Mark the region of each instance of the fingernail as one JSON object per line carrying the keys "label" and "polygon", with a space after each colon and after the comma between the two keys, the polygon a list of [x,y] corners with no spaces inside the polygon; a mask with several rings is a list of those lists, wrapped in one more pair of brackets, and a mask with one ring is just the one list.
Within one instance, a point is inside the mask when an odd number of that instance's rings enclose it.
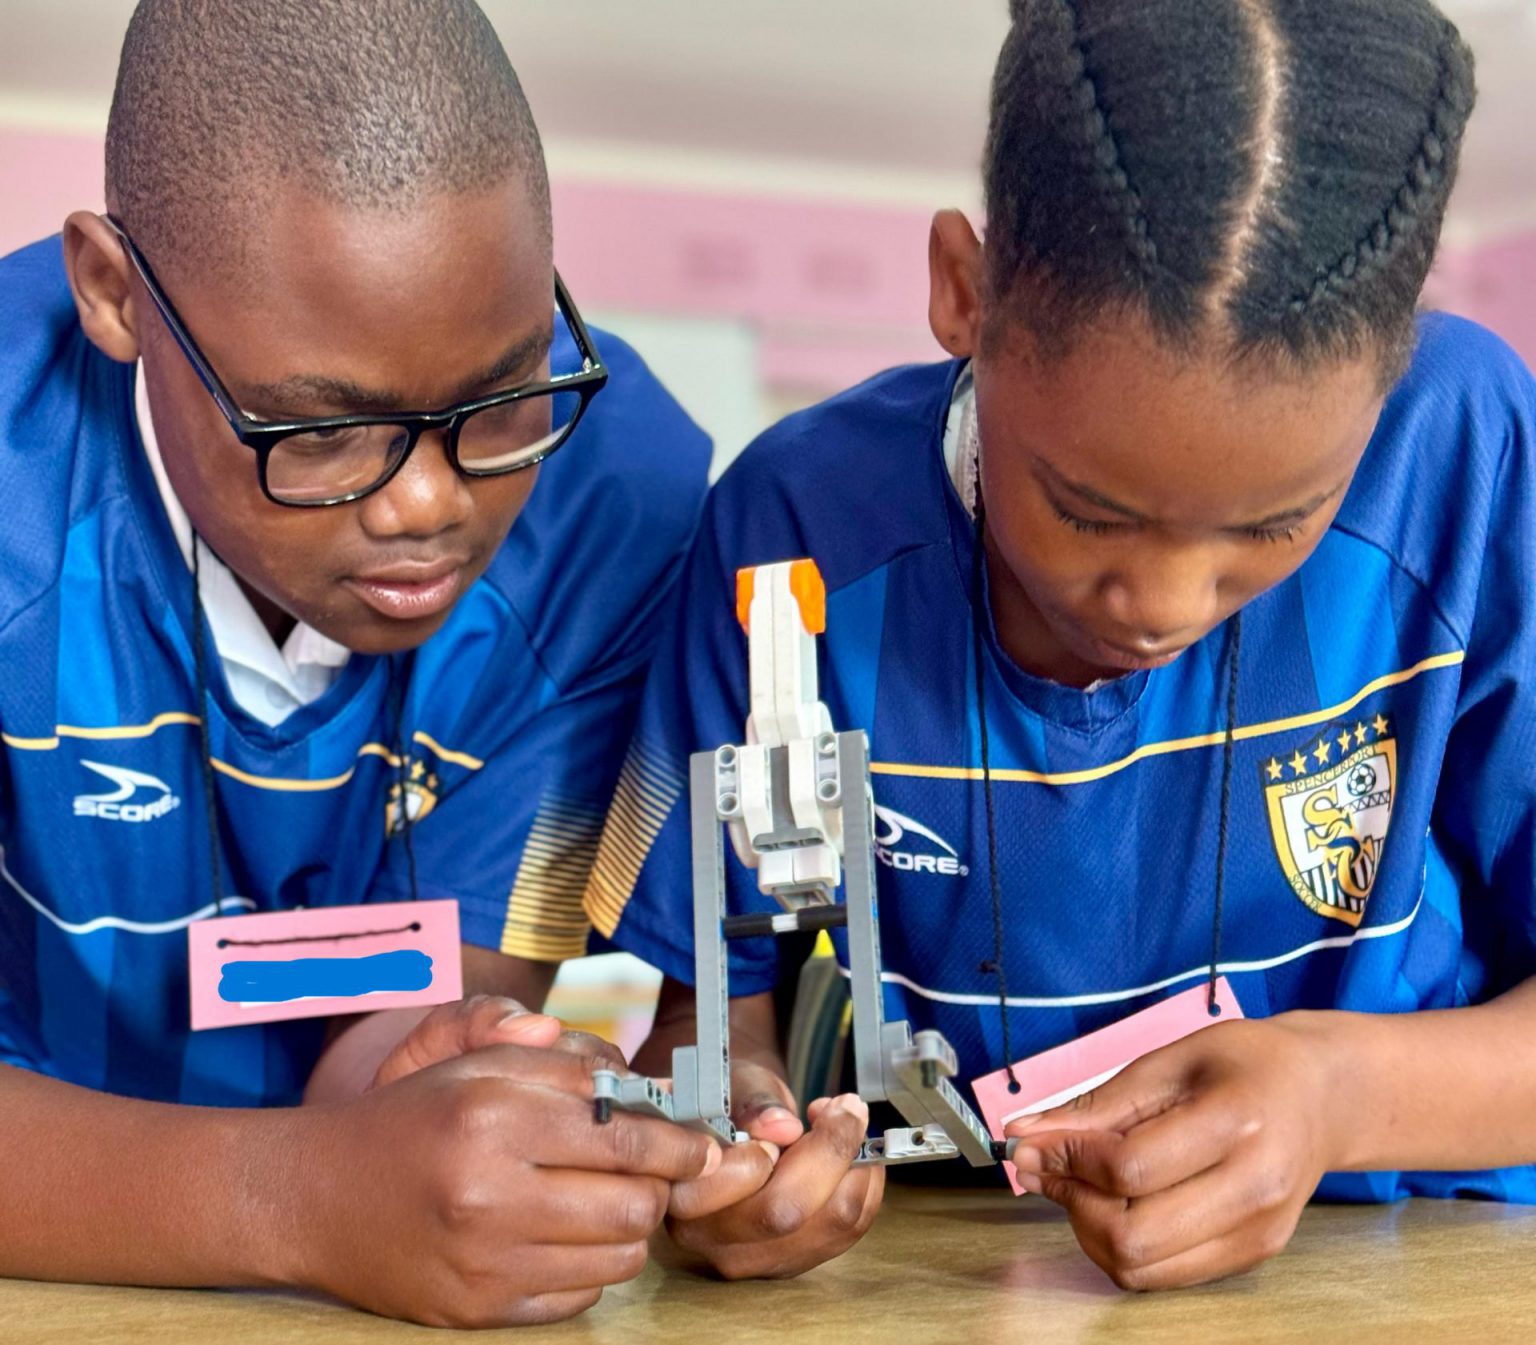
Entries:
{"label": "fingernail", "polygon": [[505,1014],[496,1021],[493,1030],[500,1031],[515,1024],[526,1028],[547,1028],[559,1025],[556,1019],[544,1014],[517,1009]]}
{"label": "fingernail", "polygon": [[1010,1136],[1016,1135],[1036,1125],[1043,1116],[1044,1112],[1037,1112],[1017,1117],[1009,1121],[1005,1128],[1005,1133]]}
{"label": "fingernail", "polygon": [[553,1045],[559,1036],[560,1026],[559,1021],[546,1015],[523,1011],[510,1013],[497,1020],[492,1030],[493,1036],[505,1036],[514,1040],[542,1042],[546,1045]]}
{"label": "fingernail", "polygon": [[869,1117],[868,1106],[861,1097],[856,1094],[844,1094],[834,1099],[829,1110],[835,1113],[851,1115],[867,1124]]}
{"label": "fingernail", "polygon": [[1043,1195],[1043,1184],[1041,1180],[1036,1174],[1021,1172],[1016,1174],[1015,1179],[1022,1190],[1026,1193],[1034,1195]]}
{"label": "fingernail", "polygon": [[776,1165],[781,1153],[780,1148],[775,1144],[769,1141],[763,1140],[758,1140],[754,1141],[768,1156],[771,1163]]}
{"label": "fingernail", "polygon": [[1042,1169],[1043,1157],[1041,1150],[1029,1146],[1019,1145],[1014,1147],[1009,1159],[1019,1171],[1021,1175],[1025,1172],[1038,1172]]}
{"label": "fingernail", "polygon": [[765,1122],[793,1121],[795,1118],[789,1110],[781,1106],[771,1106],[760,1112],[758,1119]]}
{"label": "fingernail", "polygon": [[710,1142],[705,1163],[699,1176],[706,1177],[713,1173],[720,1167],[723,1155],[720,1146],[712,1142]]}

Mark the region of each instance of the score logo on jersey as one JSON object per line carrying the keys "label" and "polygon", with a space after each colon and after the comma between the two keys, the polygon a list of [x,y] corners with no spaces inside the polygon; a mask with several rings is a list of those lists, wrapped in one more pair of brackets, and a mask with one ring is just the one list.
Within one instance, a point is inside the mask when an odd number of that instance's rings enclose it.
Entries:
{"label": "score logo on jersey", "polygon": [[1379,869],[1390,822],[1397,772],[1396,741],[1385,718],[1379,714],[1369,722],[1333,724],[1317,738],[1298,746],[1289,758],[1274,757],[1262,767],[1272,837],[1281,866],[1294,893],[1314,912],[1358,928]]}
{"label": "score logo on jersey", "polygon": [[76,817],[89,817],[101,820],[141,824],[155,821],[179,807],[182,801],[163,780],[142,772],[82,759],[79,764],[101,776],[117,787],[112,792],[76,795],[73,800],[73,812]]}
{"label": "score logo on jersey", "polygon": [[876,823],[874,839],[877,859],[886,866],[899,871],[936,874],[941,876],[966,877],[969,873],[969,867],[962,862],[955,848],[928,827],[887,807],[876,804],[874,808]]}

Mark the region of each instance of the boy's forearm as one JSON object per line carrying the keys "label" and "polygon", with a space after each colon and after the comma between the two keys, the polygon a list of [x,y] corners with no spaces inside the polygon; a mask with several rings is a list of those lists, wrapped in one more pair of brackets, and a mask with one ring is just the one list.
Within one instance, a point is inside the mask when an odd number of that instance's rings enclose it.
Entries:
{"label": "boy's forearm", "polygon": [[186,1107],[114,1097],[0,1065],[0,1128],[6,1136],[6,1165],[0,1180],[0,1276],[166,1286],[264,1285],[299,1281],[303,1227],[292,1195],[299,1185],[292,1177],[303,1168],[308,1129],[297,1108],[265,1112]]}
{"label": "boy's forearm", "polygon": [[1473,1170],[1536,1162],[1536,1056],[1530,1045],[1536,1038],[1536,981],[1530,981],[1489,1004],[1458,1009],[1386,1015],[1328,1012],[1287,1014],[1298,1029],[1316,1036],[1317,1050],[1325,1052],[1337,1105],[1318,1123],[1334,1131],[1335,1168],[1342,1170]]}

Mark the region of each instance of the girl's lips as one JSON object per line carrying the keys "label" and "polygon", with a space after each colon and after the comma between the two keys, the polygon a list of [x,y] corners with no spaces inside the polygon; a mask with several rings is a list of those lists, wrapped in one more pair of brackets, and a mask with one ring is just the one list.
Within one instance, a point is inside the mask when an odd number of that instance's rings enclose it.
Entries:
{"label": "girl's lips", "polygon": [[1163,653],[1149,654],[1102,641],[1093,637],[1087,639],[1095,660],[1102,662],[1105,667],[1117,669],[1125,672],[1148,671],[1166,667],[1178,659],[1185,650],[1185,646]]}
{"label": "girl's lips", "polygon": [[360,598],[383,617],[400,621],[417,621],[437,616],[450,609],[460,595],[463,577],[463,567],[456,566],[439,575],[424,580],[409,580],[390,578],[358,577],[347,580],[348,584]]}

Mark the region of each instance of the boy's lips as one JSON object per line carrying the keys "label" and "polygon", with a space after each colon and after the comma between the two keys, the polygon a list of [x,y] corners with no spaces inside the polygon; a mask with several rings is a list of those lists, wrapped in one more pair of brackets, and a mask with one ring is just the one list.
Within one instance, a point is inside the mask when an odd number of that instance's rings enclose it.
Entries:
{"label": "boy's lips", "polygon": [[461,594],[467,562],[459,560],[448,560],[425,565],[393,566],[364,575],[355,576],[344,582],[368,605],[385,618],[400,621],[418,621],[438,616],[449,609]]}

